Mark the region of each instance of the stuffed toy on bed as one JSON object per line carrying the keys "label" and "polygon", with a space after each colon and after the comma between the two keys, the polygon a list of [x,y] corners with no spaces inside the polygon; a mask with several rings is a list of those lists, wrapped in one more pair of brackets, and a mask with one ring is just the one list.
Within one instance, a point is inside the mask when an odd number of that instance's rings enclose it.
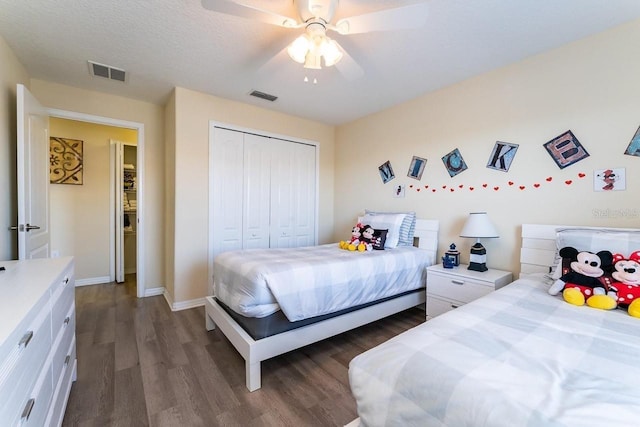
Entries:
{"label": "stuffed toy on bed", "polygon": [[552,295],[556,295],[562,291],[564,300],[571,304],[580,306],[586,304],[590,307],[609,310],[617,308],[617,297],[613,289],[609,289],[610,279],[607,274],[612,267],[613,257],[612,253],[608,251],[602,251],[595,253],[584,251],[579,251],[572,247],[563,247],[558,254],[564,259],[570,259],[570,270],[555,281],[548,291]]}
{"label": "stuffed toy on bed", "polygon": [[372,250],[367,247],[366,237],[363,237],[363,231],[368,227],[360,223],[357,223],[352,229],[352,235],[349,241],[339,241],[339,247],[346,250],[353,251],[358,251],[363,252],[367,250]]}
{"label": "stuffed toy on bed", "polygon": [[617,299],[619,307],[627,308],[629,315],[640,318],[640,251],[635,251],[628,258],[621,254],[614,254],[613,257],[614,270],[612,274],[613,281],[612,287],[617,293]]}

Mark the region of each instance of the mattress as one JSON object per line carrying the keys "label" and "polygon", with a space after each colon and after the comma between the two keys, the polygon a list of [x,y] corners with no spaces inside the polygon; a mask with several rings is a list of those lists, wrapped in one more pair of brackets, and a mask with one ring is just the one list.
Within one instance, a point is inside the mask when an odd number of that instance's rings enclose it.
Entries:
{"label": "mattress", "polygon": [[278,249],[257,249],[225,252],[215,257],[213,268],[214,296],[238,314],[248,317],[265,317],[281,309],[289,321],[297,321],[330,313],[375,301],[404,292],[425,287],[425,268],[435,262],[430,252],[413,247],[405,246],[383,251],[353,252],[339,249],[337,243],[310,247]]}
{"label": "mattress", "polygon": [[547,293],[548,285],[541,280],[521,279],[493,293],[422,324],[354,358],[349,365],[349,380],[356,402],[361,425],[370,426],[611,426],[637,426],[640,416],[640,323],[622,310],[607,311],[571,305]]}

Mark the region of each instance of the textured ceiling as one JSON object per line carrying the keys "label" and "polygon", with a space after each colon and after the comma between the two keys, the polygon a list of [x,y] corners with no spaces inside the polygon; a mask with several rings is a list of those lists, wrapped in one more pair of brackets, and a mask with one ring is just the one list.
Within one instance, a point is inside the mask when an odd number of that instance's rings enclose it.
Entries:
{"label": "textured ceiling", "polygon": [[[429,11],[426,25],[419,29],[349,35],[331,34],[364,69],[364,75],[354,80],[347,79],[334,67],[310,72],[288,58],[281,50],[301,32],[205,10],[199,0],[0,0],[0,33],[33,78],[163,104],[173,87],[178,86],[331,124],[342,124],[440,88],[604,30],[640,17],[640,0],[427,0]],[[341,0],[336,19],[417,2],[406,0]],[[129,78],[125,84],[89,76],[87,60],[110,65],[127,71]],[[249,3],[284,14],[292,9],[291,0],[244,0]],[[273,103],[248,96],[255,89],[279,96]],[[302,82],[305,76],[318,79],[318,84]]]}

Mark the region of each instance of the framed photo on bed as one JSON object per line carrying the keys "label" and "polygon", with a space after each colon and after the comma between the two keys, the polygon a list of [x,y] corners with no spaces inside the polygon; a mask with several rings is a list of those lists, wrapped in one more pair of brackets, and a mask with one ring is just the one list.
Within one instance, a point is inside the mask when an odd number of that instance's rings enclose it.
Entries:
{"label": "framed photo on bed", "polygon": [[413,156],[412,160],[410,164],[407,176],[414,179],[421,180],[422,175],[424,171],[427,161],[428,160],[420,157]]}

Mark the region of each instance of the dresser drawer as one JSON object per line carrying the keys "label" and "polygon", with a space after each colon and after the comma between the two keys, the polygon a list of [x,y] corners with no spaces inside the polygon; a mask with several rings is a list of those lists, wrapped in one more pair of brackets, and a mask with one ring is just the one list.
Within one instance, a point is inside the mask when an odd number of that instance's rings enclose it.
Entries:
{"label": "dresser drawer", "polygon": [[428,294],[438,295],[447,299],[453,299],[466,304],[495,290],[493,283],[483,282],[468,278],[455,276],[444,276],[429,272],[427,279],[427,290]]}
{"label": "dresser drawer", "polygon": [[45,426],[45,420],[48,414],[51,401],[53,394],[53,383],[51,365],[47,365],[40,373],[38,380],[27,397],[23,399],[21,403],[18,407],[20,413],[19,417],[20,427],[40,427]]}
{"label": "dresser drawer", "polygon": [[55,389],[51,408],[45,425],[50,426],[60,426],[62,422],[72,384],[75,378],[76,360],[76,343],[74,334],[69,347],[66,350],[61,375]]}
{"label": "dresser drawer", "polygon": [[53,338],[55,338],[57,334],[57,330],[63,326],[69,310],[75,299],[75,292],[74,283],[71,271],[65,271],[63,277],[52,289],[52,314]]}
{"label": "dresser drawer", "polygon": [[69,348],[75,335],[75,305],[72,305],[67,312],[65,319],[70,319],[59,328],[59,331],[54,331],[57,336],[53,346],[53,377],[57,379],[60,375],[65,364],[65,358],[68,354]]}
{"label": "dresser drawer", "polygon": [[48,302],[40,310],[32,319],[32,323],[28,327],[21,330],[22,337],[14,339],[14,350],[4,362],[2,367],[0,387],[0,394],[2,398],[0,402],[0,420],[14,418],[16,412],[22,409],[20,403],[32,388],[45,362],[52,343],[51,336],[51,322]]}

